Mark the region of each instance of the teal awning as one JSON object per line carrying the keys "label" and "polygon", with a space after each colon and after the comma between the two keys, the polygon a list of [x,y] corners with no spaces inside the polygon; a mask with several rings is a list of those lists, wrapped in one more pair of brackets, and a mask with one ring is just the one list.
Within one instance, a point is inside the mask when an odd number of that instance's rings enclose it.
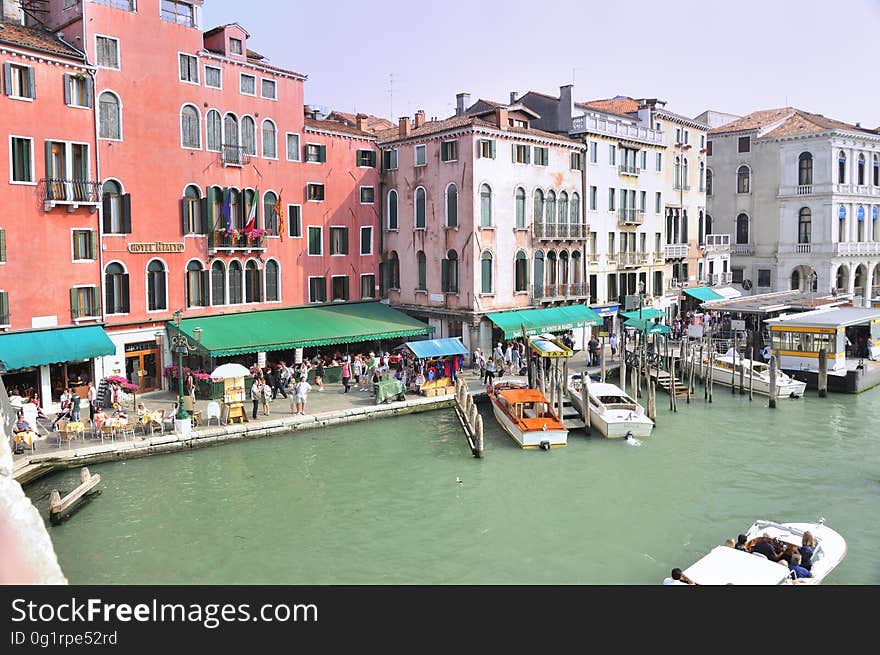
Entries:
{"label": "teal awning", "polygon": [[584,327],[588,325],[595,326],[604,324],[602,318],[594,311],[585,305],[572,305],[551,308],[495,313],[486,316],[503,331],[505,338],[512,338],[523,337],[522,328],[524,324],[527,337],[543,333],[569,330]]}
{"label": "teal awning", "polygon": [[90,359],[99,356],[115,354],[116,348],[100,325],[27,331],[0,334],[0,362],[7,371],[57,363]]}
{"label": "teal awning", "polygon": [[291,350],[297,348],[380,340],[432,334],[433,328],[381,302],[355,302],[246,312],[186,319],[181,322],[180,330],[195,344],[194,329],[199,326],[202,334],[199,346],[213,357],[282,350]]}
{"label": "teal awning", "polygon": [[633,328],[640,332],[650,335],[651,334],[666,334],[671,332],[671,329],[667,326],[660,323],[656,323],[649,319],[640,320],[636,319],[631,319],[623,325],[628,328]]}
{"label": "teal awning", "polygon": [[694,298],[704,302],[722,299],[725,297],[706,287],[696,287],[694,288],[687,288],[683,289],[684,293]]}
{"label": "teal awning", "polygon": [[663,311],[655,308],[648,307],[641,310],[641,314],[638,310],[623,313],[620,315],[626,319],[644,320],[648,319],[665,318],[667,314]]}
{"label": "teal awning", "polygon": [[468,353],[459,338],[443,338],[445,339],[428,340],[409,342],[404,344],[417,358],[422,359],[433,357],[443,357],[455,355],[466,355]]}

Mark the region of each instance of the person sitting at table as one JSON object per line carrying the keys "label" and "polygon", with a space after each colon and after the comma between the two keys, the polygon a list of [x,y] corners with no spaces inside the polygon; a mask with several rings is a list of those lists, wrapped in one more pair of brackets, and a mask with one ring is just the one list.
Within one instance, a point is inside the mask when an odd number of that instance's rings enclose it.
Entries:
{"label": "person sitting at table", "polygon": [[18,413],[17,419],[13,427],[14,441],[15,444],[22,443],[26,444],[28,447],[32,447],[36,436],[28,421],[24,419],[23,413]]}
{"label": "person sitting at table", "polygon": [[95,413],[93,418],[96,430],[100,431],[103,425],[108,418],[103,408],[103,405],[98,405]]}
{"label": "person sitting at table", "polygon": [[149,423],[151,419],[151,414],[146,408],[143,402],[139,402],[137,408],[137,417],[139,422],[145,425]]}

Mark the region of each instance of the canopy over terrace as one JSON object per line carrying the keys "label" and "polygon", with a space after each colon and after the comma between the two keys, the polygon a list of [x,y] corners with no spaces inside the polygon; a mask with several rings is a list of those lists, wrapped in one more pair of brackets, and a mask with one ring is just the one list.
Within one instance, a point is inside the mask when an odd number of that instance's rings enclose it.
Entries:
{"label": "canopy over terrace", "polygon": [[[433,328],[380,302],[363,302],[300,307],[183,319],[179,329],[194,343],[193,331],[198,326],[202,333],[199,348],[213,357],[282,350],[337,344],[351,343],[427,335],[433,333]],[[174,325],[170,322],[167,329],[174,330]]]}
{"label": "canopy over terrace", "polygon": [[441,339],[414,341],[403,344],[400,348],[404,347],[410,350],[417,358],[421,359],[452,356],[455,355],[465,355],[469,354],[459,338],[445,338]]}
{"label": "canopy over terrace", "polygon": [[75,327],[25,331],[6,334],[0,334],[0,369],[9,371],[57,363],[89,359],[104,355],[111,355],[116,352],[116,348],[101,326],[82,326]]}
{"label": "canopy over terrace", "polygon": [[700,301],[705,302],[724,299],[726,297],[718,293],[707,287],[695,287],[693,288],[686,288],[682,290],[686,295],[690,296]]}
{"label": "canopy over terrace", "polygon": [[603,320],[595,311],[584,305],[571,305],[551,308],[505,312],[488,314],[487,317],[504,332],[505,338],[516,338],[524,336],[522,332],[524,325],[527,337],[545,333],[563,331],[590,326],[598,326],[603,324]]}

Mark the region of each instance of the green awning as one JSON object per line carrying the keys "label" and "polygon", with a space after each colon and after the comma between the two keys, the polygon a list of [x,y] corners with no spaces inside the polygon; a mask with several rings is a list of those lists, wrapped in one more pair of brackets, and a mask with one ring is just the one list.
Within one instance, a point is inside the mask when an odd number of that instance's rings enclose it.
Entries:
{"label": "green awning", "polygon": [[516,311],[488,314],[487,317],[503,331],[505,338],[512,338],[523,337],[522,328],[524,324],[527,336],[531,336],[547,332],[555,332],[584,327],[588,325],[595,326],[604,324],[602,318],[595,312],[585,305],[572,305],[541,309]]}
{"label": "green awning", "polygon": [[663,311],[655,308],[650,307],[641,309],[641,316],[638,310],[622,313],[621,316],[627,319],[643,320],[647,319],[664,318],[667,314]]}
{"label": "green awning", "polygon": [[684,293],[703,302],[714,300],[722,299],[725,297],[706,287],[696,287],[694,288],[687,288],[683,289]]}
{"label": "green awning", "polygon": [[26,331],[0,334],[0,362],[7,371],[57,363],[84,360],[99,356],[115,354],[116,348],[100,325]]}
{"label": "green awning", "polygon": [[629,319],[623,326],[627,328],[633,328],[640,332],[650,335],[651,334],[666,334],[671,332],[671,329],[667,326],[660,323],[656,323],[649,319],[645,319],[641,320],[637,319]]}
{"label": "green awning", "polygon": [[425,335],[431,335],[433,328],[381,302],[360,302],[258,311],[184,319],[179,329],[194,343],[193,330],[197,327],[202,328],[200,347],[214,357],[267,351],[288,350],[297,348]]}

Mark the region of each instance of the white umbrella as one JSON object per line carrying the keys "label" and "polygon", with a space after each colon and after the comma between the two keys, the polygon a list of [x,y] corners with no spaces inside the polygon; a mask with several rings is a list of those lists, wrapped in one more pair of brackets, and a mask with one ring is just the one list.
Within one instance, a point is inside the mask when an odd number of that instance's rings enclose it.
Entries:
{"label": "white umbrella", "polygon": [[250,375],[250,371],[245,367],[239,364],[233,363],[227,363],[216,368],[211,374],[211,379],[222,379],[242,377]]}

